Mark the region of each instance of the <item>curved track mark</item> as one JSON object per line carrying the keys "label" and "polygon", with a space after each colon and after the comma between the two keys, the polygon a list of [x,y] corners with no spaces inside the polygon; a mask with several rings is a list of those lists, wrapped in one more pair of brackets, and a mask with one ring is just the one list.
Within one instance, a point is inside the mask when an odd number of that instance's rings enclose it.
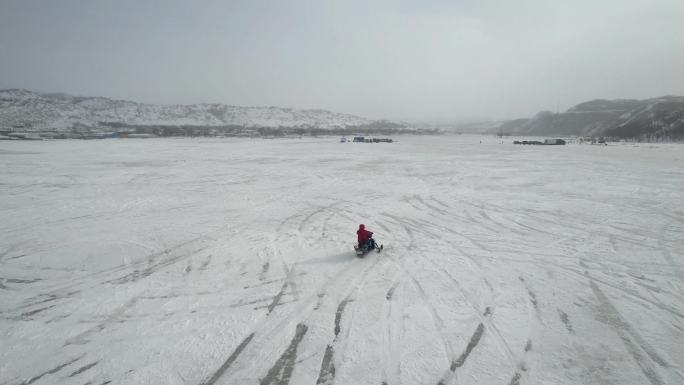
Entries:
{"label": "curved track mark", "polygon": [[288,384],[293,371],[297,353],[298,346],[309,328],[303,322],[297,325],[295,334],[288,347],[264,378],[260,381],[260,385],[286,385]]}
{"label": "curved track mark", "polygon": [[202,385],[213,385],[233,363],[244,349],[250,342],[254,336],[254,333],[252,333],[243,340],[228,358],[210,378],[205,381],[200,384]]}
{"label": "curved track mark", "polygon": [[[465,350],[456,360],[452,361],[451,365],[449,369],[452,376],[456,371],[456,370],[464,365],[466,360],[473,350],[478,344],[484,332],[484,326],[481,322],[477,327],[468,344]],[[438,385],[445,385],[452,379],[448,376],[438,382]]]}
{"label": "curved track mark", "polygon": [[592,280],[590,285],[600,304],[598,315],[599,320],[611,326],[615,331],[623,342],[627,350],[637,363],[643,373],[652,385],[658,385],[665,384],[658,374],[652,366],[641,353],[641,348],[645,351],[651,359],[659,365],[665,367],[669,365],[650,347],[622,317],[609,299],[600,289],[596,283]]}

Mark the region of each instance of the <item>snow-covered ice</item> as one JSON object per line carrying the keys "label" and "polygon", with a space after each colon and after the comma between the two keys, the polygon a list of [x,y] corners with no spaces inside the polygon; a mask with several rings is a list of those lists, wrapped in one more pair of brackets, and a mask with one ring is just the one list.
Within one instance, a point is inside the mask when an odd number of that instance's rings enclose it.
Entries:
{"label": "snow-covered ice", "polygon": [[[681,145],[517,146],[491,138],[461,137],[401,137],[393,144],[340,144],[337,138],[264,140],[174,139],[0,143],[0,384],[396,384],[684,384],[684,149]],[[386,249],[359,260],[354,253],[355,229],[364,222]]]}

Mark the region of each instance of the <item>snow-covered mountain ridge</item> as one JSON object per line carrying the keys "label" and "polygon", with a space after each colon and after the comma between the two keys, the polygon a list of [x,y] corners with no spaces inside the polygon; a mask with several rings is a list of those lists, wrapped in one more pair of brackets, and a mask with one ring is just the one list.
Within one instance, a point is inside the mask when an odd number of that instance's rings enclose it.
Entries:
{"label": "snow-covered mountain ridge", "polygon": [[148,104],[102,97],[80,97],[63,94],[53,94],[39,93],[21,89],[0,90],[0,128],[20,128],[28,130],[69,130],[73,128],[96,128],[103,125],[117,124],[135,126],[201,126],[205,127],[220,126],[264,127],[312,127],[320,129],[346,128],[371,125],[378,122],[363,117],[317,109],[297,109],[273,107],[248,107],[219,104],[165,105]]}
{"label": "snow-covered mountain ridge", "polygon": [[555,114],[549,111],[542,111],[532,118],[511,120],[501,124],[497,131],[510,134],[537,135],[605,136],[627,138],[652,137],[668,138],[676,140],[684,139],[684,96],[663,96],[662,97],[640,100],[625,99],[609,100],[603,100],[599,99],[581,103],[565,112]]}

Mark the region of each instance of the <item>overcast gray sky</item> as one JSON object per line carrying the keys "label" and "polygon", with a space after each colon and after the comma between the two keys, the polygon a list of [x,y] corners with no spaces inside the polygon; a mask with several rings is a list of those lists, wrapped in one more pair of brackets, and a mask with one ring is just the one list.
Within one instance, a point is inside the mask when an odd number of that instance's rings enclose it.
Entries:
{"label": "overcast gray sky", "polygon": [[531,0],[463,1],[427,0],[333,1],[319,0],[275,1],[0,0],[0,88],[25,88],[38,91],[113,97],[153,103],[217,103],[327,109],[370,117],[419,121],[460,121],[524,117],[543,109],[563,109],[593,98],[641,98],[671,94],[684,94],[684,0]]}

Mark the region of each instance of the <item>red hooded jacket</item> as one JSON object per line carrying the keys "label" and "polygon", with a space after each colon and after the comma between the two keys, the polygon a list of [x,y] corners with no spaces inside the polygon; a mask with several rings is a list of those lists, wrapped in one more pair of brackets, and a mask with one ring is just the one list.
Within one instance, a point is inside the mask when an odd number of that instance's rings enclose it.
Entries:
{"label": "red hooded jacket", "polygon": [[372,237],[373,233],[365,229],[365,225],[361,224],[357,232],[358,244],[361,245],[365,244],[368,240]]}

